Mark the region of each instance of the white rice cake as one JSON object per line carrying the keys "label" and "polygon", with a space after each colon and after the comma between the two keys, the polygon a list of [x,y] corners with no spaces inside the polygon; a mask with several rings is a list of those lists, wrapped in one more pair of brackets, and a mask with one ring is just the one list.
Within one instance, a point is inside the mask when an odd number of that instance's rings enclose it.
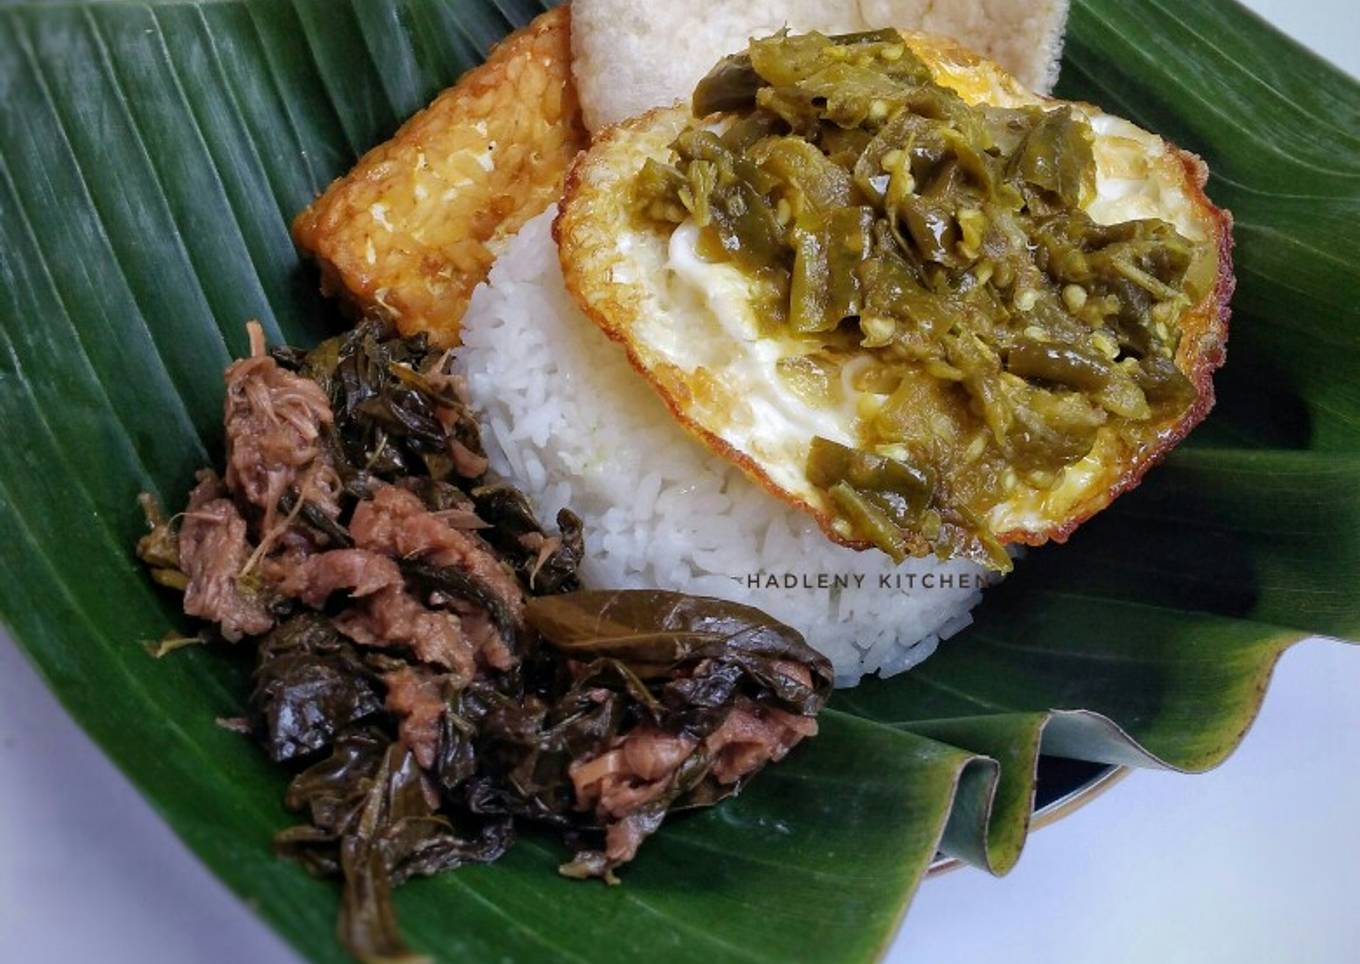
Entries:
{"label": "white rice cake", "polygon": [[572,0],[573,74],[587,126],[591,131],[690,96],[696,84],[722,56],[743,50],[751,37],[768,35],[786,26],[795,31],[819,30],[825,33],[843,33],[887,27],[944,35],[1000,64],[1032,91],[1048,95],[1057,79],[1069,0],[767,0],[753,3],[730,0],[691,0],[660,4],[644,0]]}
{"label": "white rice cake", "polygon": [[833,661],[838,686],[854,685],[864,673],[891,675],[911,668],[971,622],[970,611],[999,576],[965,560],[909,559],[899,565],[880,552],[857,552],[829,541],[809,516],[771,496],[737,467],[690,436],[629,362],[627,355],[578,309],[566,291],[551,228],[553,209],[527,223],[502,251],[487,280],[474,291],[462,328],[463,345],[455,356],[455,368],[465,378],[493,471],[519,488],[533,502],[538,519],[551,528],[559,508],[570,507],[585,522],[585,555],[579,572],[587,588],[660,588],[722,598],[759,608],[801,631],[808,642]]}

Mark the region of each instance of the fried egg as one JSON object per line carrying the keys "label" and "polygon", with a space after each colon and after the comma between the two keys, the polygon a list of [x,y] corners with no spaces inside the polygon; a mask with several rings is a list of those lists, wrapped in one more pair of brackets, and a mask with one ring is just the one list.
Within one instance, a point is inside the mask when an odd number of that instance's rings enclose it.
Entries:
{"label": "fried egg", "polygon": [[[806,472],[810,440],[817,435],[853,447],[859,422],[886,398],[853,389],[854,359],[841,368],[842,390],[815,403],[792,388],[777,366],[807,350],[805,342],[763,332],[757,322],[753,281],[735,265],[704,260],[695,249],[699,230],[689,221],[670,231],[634,216],[629,184],[647,159],[670,160],[672,142],[692,120],[687,105],[653,110],[601,132],[573,167],[554,229],[567,288],[585,313],[610,337],[625,347],[634,367],[659,393],[677,419],[702,443],[736,463],[775,496],[810,513],[833,541],[865,548]],[[1208,173],[1203,161],[1155,135],[1086,103],[1068,105],[1089,121],[1095,137],[1096,191],[1084,209],[1099,224],[1154,217],[1171,223],[1198,250],[1185,279],[1190,305],[1176,322],[1182,333],[1174,362],[1196,387],[1198,398],[1177,420],[1160,426],[1148,437],[1133,440],[1102,426],[1089,454],[1064,469],[1054,484],[1039,489],[1019,479],[983,521],[1001,543],[1063,541],[1074,528],[1130,488],[1206,414],[1213,403],[1212,373],[1224,360],[1232,279],[1230,214],[1211,205],[1203,190]],[[941,85],[952,88],[970,105],[1056,108],[1064,103],[1032,94],[1001,68],[942,38],[906,33],[902,36]]]}

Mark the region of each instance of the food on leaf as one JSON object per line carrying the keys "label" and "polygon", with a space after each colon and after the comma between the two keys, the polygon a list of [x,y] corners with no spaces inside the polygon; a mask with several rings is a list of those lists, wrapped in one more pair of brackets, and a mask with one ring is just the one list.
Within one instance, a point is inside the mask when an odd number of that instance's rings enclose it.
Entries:
{"label": "food on leaf", "polygon": [[160,584],[182,591],[185,611],[212,624],[203,633],[255,649],[254,686],[243,728],[255,735],[272,760],[296,767],[285,801],[304,821],[278,835],[275,848],[314,872],[344,878],[339,936],[360,960],[394,959],[407,954],[390,901],[391,889],[408,878],[496,860],[514,843],[517,821],[560,831],[574,850],[562,873],[617,882],[616,872],[674,809],[709,805],[737,792],[763,767],[812,734],[832,684],[832,668],[796,631],[751,608],[677,593],[579,591],[578,570],[585,538],[579,518],[564,510],[558,533],[540,529],[521,493],[486,476],[487,461],[459,379],[425,335],[401,339],[373,319],[308,351],[282,347],[267,353],[259,326],[251,324],[252,354],[226,371],[226,478],[204,469],[183,513],[167,519],[150,496],[141,499],[151,529],[137,550]]}
{"label": "food on leaf", "polygon": [[[570,15],[561,7],[516,35],[298,217],[294,235],[361,317],[358,326],[309,350],[268,346],[252,322],[250,355],[226,370],[225,471],[200,471],[185,512],[167,519],[149,495],[139,553],[158,584],[182,593],[184,612],[208,623],[194,638],[253,647],[256,663],[248,714],[223,724],[252,735],[293,774],[285,802],[303,816],[274,843],[313,872],[344,878],[339,935],[361,960],[405,959],[390,889],[411,877],[499,859],[529,825],[558,831],[572,850],[560,873],[612,882],[672,811],[721,802],[812,735],[832,687],[869,669],[905,668],[963,624],[985,578],[929,603],[904,595],[881,607],[900,626],[887,633],[858,612],[846,585],[831,590],[835,630],[813,650],[798,630],[722,590],[717,596],[685,594],[627,571],[624,589],[592,585],[588,524],[564,502],[542,515],[547,469],[516,459],[512,423],[485,448],[463,375],[484,376],[484,307],[471,306],[467,363],[453,367],[462,314],[499,250],[507,253],[482,301],[505,295],[501,271],[542,290],[513,305],[547,329],[581,313],[627,349],[626,381],[655,388],[677,422],[709,446],[722,499],[691,506],[717,529],[745,495],[733,464],[766,489],[753,501],[816,520],[825,533],[808,559],[872,546],[890,574],[945,578],[1009,570],[1013,543],[1058,540],[1136,481],[1209,410],[1226,335],[1231,219],[1205,200],[1199,160],[1092,106],[1049,101],[951,41],[882,28],[837,34],[774,32],[717,61],[682,107],[657,109],[604,131],[564,176],[584,136],[566,63]],[[629,475],[626,504],[586,516],[616,552],[630,515],[672,495]],[[552,273],[520,263],[563,185]],[[714,539],[698,550],[682,536],[656,546],[677,573],[729,547]],[[750,562],[761,563],[779,524],[748,501],[742,516],[770,521]],[[1040,45],[1024,71],[1047,84],[1052,48]],[[540,436],[555,399],[531,385]],[[601,34],[592,22],[577,72],[586,77]],[[1042,36],[1064,7],[1053,3],[1026,24]],[[569,495],[586,458],[555,480]],[[679,49],[658,84],[688,65]],[[590,0],[586,20],[611,8]]]}

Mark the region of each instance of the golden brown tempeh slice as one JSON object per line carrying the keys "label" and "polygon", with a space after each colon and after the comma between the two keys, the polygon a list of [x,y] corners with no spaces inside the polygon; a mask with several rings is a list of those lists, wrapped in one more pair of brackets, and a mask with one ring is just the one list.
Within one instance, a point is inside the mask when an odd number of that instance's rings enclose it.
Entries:
{"label": "golden brown tempeh slice", "polygon": [[568,164],[587,141],[570,72],[569,10],[565,5],[545,13],[495,47],[484,64],[472,70],[401,127],[394,137],[365,154],[350,173],[335,182],[293,221],[293,236],[299,247],[320,263],[324,293],[341,297],[358,314],[376,313],[393,320],[404,335],[425,331],[439,344],[457,343],[459,323],[474,287],[484,278],[494,258],[495,245],[560,197]]}

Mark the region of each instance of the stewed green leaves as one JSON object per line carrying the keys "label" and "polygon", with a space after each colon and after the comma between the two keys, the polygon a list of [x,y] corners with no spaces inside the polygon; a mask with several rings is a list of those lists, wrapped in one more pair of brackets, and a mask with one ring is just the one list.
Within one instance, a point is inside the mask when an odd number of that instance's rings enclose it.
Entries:
{"label": "stewed green leaves", "polygon": [[[578,852],[561,873],[619,883],[616,873],[673,811],[711,806],[731,796],[816,729],[834,679],[830,663],[789,627],[756,610],[715,599],[643,590],[569,593],[584,547],[580,521],[563,509],[564,532],[550,535],[540,528],[525,497],[506,483],[489,481],[477,423],[443,352],[433,352],[424,336],[400,338],[372,318],[306,352],[283,345],[267,353],[258,324],[251,323],[251,354],[225,371],[226,473],[202,469],[184,511],[166,519],[150,493],[139,498],[151,531],[135,545],[154,582],[182,593],[184,613],[205,623],[202,634],[256,651],[255,683],[243,732],[253,730],[274,762],[303,764],[284,799],[306,821],[275,835],[275,849],[315,873],[343,879],[338,931],[345,948],[360,961],[414,961],[398,927],[390,891],[407,879],[500,859],[525,823],[557,829]],[[493,510],[491,522],[473,511],[479,503]]]}

